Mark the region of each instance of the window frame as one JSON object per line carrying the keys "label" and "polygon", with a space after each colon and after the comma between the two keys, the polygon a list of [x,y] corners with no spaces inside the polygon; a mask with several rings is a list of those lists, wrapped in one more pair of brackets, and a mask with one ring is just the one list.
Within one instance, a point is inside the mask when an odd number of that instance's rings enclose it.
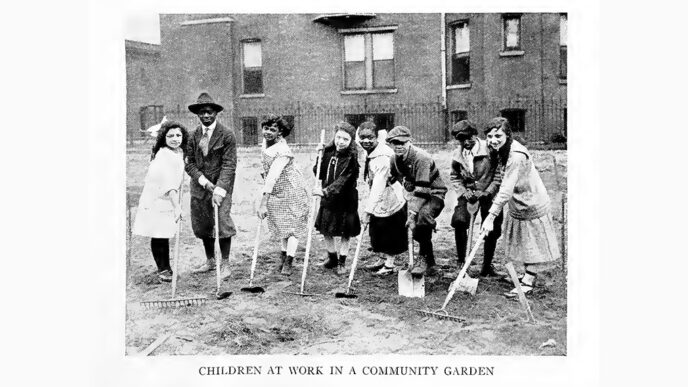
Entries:
{"label": "window frame", "polygon": [[[241,84],[242,88],[241,93],[242,96],[264,96],[265,88],[264,76],[263,55],[263,43],[261,39],[255,38],[251,38],[247,39],[241,39],[241,54],[240,58],[241,62]],[[245,61],[245,51],[246,45],[253,43],[260,43],[261,61],[261,67],[247,67]],[[247,69],[255,69],[260,68],[260,92],[248,92],[246,88],[246,79]]]}
{"label": "window frame", "polygon": [[[357,28],[349,29],[342,29],[338,30],[341,40],[340,44],[341,48],[341,72],[342,76],[341,89],[341,94],[378,93],[383,93],[396,92],[396,66],[397,48],[395,42],[395,32],[398,26],[388,26],[384,27]],[[351,88],[347,87],[346,49],[345,44],[346,36],[362,35],[364,42],[364,73],[365,85],[361,88]],[[392,76],[392,86],[375,87],[375,65],[373,43],[373,35],[377,34],[390,34],[392,38],[392,64],[391,68]]]}
{"label": "window frame", "polygon": [[458,122],[462,120],[467,120],[468,118],[468,112],[467,110],[459,109],[455,109],[450,112],[451,125],[453,125]]}
{"label": "window frame", "polygon": [[[526,119],[527,109],[521,108],[505,108],[500,110],[500,116],[508,120],[511,126],[512,132],[521,134],[525,135],[527,127],[526,124]],[[505,112],[506,114],[513,113],[520,113],[522,117],[519,117],[521,122],[521,126],[517,127],[509,118],[510,117],[505,116]]]}
{"label": "window frame", "polygon": [[[451,41],[450,72],[450,85],[468,85],[471,83],[471,79],[470,72],[471,74],[470,57],[471,50],[470,37],[470,23],[468,19],[462,19],[454,21],[450,24],[451,36]],[[460,26],[465,26],[468,30],[468,51],[457,53],[456,50],[457,46],[456,31]],[[455,68],[455,61],[462,58],[468,58],[468,73],[465,81],[461,82],[454,78]]]}
{"label": "window frame", "polygon": [[[252,146],[260,144],[260,124],[257,116],[241,116],[240,119],[242,139],[242,145],[247,146]],[[250,120],[254,122],[253,128],[255,131],[255,143],[248,143],[247,140],[250,137],[247,137],[245,121],[246,122]],[[251,137],[252,141],[254,138]]]}
{"label": "window frame", "polygon": [[[568,37],[568,17],[566,13],[562,13],[560,16],[560,25],[559,33],[560,39],[559,46],[559,79],[563,81],[567,79],[567,75],[568,71],[567,67],[568,57],[568,51],[567,47]],[[564,23],[566,26],[566,35],[563,40],[563,45],[562,42],[562,26]]]}
{"label": "window frame", "polygon": [[[514,13],[510,13],[506,14],[502,14],[502,52],[518,52],[523,51],[522,42],[522,14]],[[512,19],[517,19],[518,21],[517,37],[518,41],[516,46],[507,46],[507,20]]]}

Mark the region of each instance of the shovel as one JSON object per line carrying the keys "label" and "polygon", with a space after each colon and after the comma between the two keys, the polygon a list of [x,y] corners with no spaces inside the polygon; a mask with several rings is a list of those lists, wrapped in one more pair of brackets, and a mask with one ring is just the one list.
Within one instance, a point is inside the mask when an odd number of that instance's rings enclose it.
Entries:
{"label": "shovel", "polygon": [[[466,251],[465,255],[469,256],[471,251],[474,232],[474,226],[477,213],[480,208],[480,204],[477,200],[475,203],[467,203],[467,209],[470,215],[470,221],[468,233]],[[458,290],[475,295],[477,290],[477,286],[479,281],[478,278],[472,278],[467,273],[464,277],[458,276],[456,277],[461,279],[458,284]],[[464,263],[463,267],[459,268],[459,271],[467,271],[469,262]]]}
{"label": "shovel", "polygon": [[251,293],[261,293],[265,292],[264,288],[259,286],[253,286],[253,282],[256,265],[257,261],[258,253],[258,249],[260,240],[260,236],[262,225],[262,218],[259,222],[257,230],[254,244],[254,248],[251,266],[251,270],[249,283],[248,287],[244,287],[239,290]]}
{"label": "shovel", "polygon": [[362,242],[364,233],[369,225],[365,224],[359,236],[358,242],[356,248],[349,276],[347,288],[345,293],[339,292],[335,293],[335,298],[357,298],[358,296],[354,294],[350,293],[351,287],[359,256]]}
{"label": "shovel", "polygon": [[407,297],[419,297],[421,298],[425,296],[425,276],[417,277],[413,276],[411,272],[414,263],[413,258],[413,238],[412,231],[408,228],[408,240],[409,262],[409,267],[405,270],[400,270],[398,274],[398,279],[399,295]]}

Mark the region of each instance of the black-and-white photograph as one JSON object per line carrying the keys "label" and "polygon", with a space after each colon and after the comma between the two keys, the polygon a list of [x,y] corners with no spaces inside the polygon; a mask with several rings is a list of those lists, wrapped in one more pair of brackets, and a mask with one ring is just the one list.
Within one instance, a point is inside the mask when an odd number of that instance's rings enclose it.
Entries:
{"label": "black-and-white photograph", "polygon": [[373,355],[568,356],[568,314],[567,11],[554,12],[428,13],[167,13],[127,16],[123,41],[126,67],[126,209],[126,303],[124,348],[127,356],[190,355]]}

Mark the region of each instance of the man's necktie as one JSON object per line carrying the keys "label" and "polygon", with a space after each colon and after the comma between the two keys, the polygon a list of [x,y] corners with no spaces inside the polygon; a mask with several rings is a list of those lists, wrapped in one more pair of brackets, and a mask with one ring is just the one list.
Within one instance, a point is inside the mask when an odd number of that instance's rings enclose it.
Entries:
{"label": "man's necktie", "polygon": [[208,151],[209,139],[208,133],[209,129],[208,128],[204,128],[204,132],[200,141],[199,145],[203,153],[204,157],[208,155]]}

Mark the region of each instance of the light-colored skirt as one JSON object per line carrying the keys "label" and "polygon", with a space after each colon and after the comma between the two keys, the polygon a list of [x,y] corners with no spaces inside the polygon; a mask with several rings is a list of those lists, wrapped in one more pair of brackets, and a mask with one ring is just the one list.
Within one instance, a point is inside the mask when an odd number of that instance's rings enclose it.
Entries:
{"label": "light-colored skirt", "polygon": [[505,252],[507,259],[538,267],[550,267],[548,264],[559,259],[561,255],[557,240],[552,218],[550,212],[538,218],[526,220],[517,219],[513,217],[507,211],[503,233]]}

